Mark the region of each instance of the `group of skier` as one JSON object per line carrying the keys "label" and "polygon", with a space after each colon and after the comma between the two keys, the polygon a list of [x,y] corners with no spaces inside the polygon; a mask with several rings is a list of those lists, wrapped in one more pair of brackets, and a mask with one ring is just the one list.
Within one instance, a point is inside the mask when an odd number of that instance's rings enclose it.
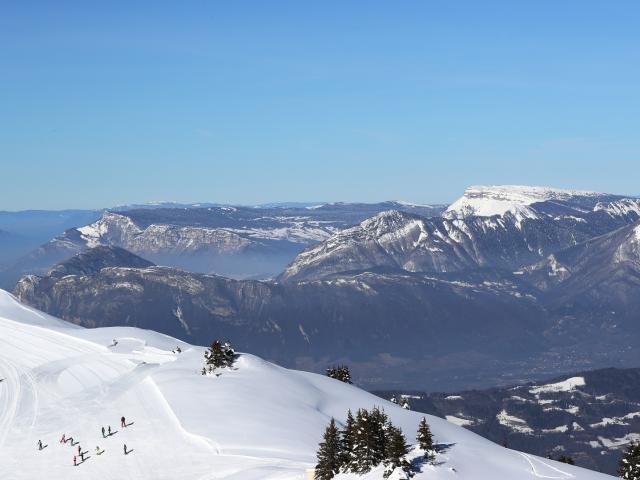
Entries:
{"label": "group of skier", "polygon": [[[81,446],[78,443],[77,453],[73,457],[73,465],[77,466],[85,461],[85,455],[88,451],[83,451]],[[70,435],[68,438],[64,432],[58,443],[63,444],[70,442],[73,447],[77,444]],[[110,424],[106,430],[102,426],[102,437],[105,438],[114,434],[116,432],[112,432]],[[121,428],[125,428],[132,424],[127,424],[124,416],[122,416],[120,420]],[[42,441],[38,439],[37,445],[39,450],[43,450],[47,445],[43,445]],[[101,455],[105,451],[98,446],[95,447],[96,455]],[[127,455],[133,450],[128,450],[127,445],[123,445],[124,454]],[[80,462],[78,462],[78,457],[80,458]]]}

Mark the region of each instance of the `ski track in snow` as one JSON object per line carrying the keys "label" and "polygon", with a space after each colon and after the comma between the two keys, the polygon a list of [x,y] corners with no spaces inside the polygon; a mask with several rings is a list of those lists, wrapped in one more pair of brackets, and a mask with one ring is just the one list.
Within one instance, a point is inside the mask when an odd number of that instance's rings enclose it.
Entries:
{"label": "ski track in snow", "polygon": [[[549,464],[538,459],[534,459],[531,455],[525,453],[517,452],[524,458],[525,458],[530,465],[533,473],[535,477],[539,478],[556,479],[562,479],[575,478],[575,476],[569,473],[563,471]],[[534,462],[541,464],[546,468],[553,471],[557,472],[561,476],[555,475],[545,475],[539,472]]]}

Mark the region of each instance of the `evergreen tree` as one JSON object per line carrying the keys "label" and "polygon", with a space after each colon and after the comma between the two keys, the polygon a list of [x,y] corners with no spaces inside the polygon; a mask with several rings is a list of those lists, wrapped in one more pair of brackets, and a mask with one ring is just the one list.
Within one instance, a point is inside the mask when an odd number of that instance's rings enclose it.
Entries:
{"label": "evergreen tree", "polygon": [[384,410],[374,406],[370,414],[370,418],[371,438],[370,442],[372,453],[372,460],[376,466],[384,460],[387,448],[388,438],[388,430],[390,426],[390,423]]}
{"label": "evergreen tree", "polygon": [[386,414],[378,408],[375,408],[370,412],[364,409],[358,410],[355,420],[355,424],[352,459],[348,467],[348,471],[361,474],[369,472],[373,468],[379,465],[384,460],[385,456],[386,440],[386,430],[388,426],[388,422]]}
{"label": "evergreen tree", "polygon": [[401,429],[389,424],[387,430],[387,440],[385,452],[385,461],[384,459],[385,468],[384,477],[388,478],[395,469],[400,468],[405,474],[405,478],[411,473],[411,466],[406,457],[409,451],[409,448]]}
{"label": "evergreen tree", "polygon": [[405,409],[409,410],[411,409],[409,403],[408,399],[406,398],[402,398],[402,399],[400,402],[400,406]]}
{"label": "evergreen tree", "polygon": [[342,455],[341,463],[344,471],[349,471],[353,465],[355,457],[354,454],[354,447],[356,427],[355,420],[351,411],[349,409],[344,428],[341,433],[340,445],[341,449],[341,457]]}
{"label": "evergreen tree", "polygon": [[558,459],[559,462],[568,464],[573,465],[575,464],[574,459],[570,456],[565,455],[561,455]]}
{"label": "evergreen tree", "polygon": [[423,417],[420,422],[418,429],[417,437],[416,438],[421,449],[425,450],[425,459],[429,461],[433,460],[434,454],[433,452],[434,450],[433,436],[431,432],[428,424],[425,417]]}
{"label": "evergreen tree", "polygon": [[398,404],[398,400],[396,396],[394,395],[392,395],[390,399],[391,402],[397,405]]}
{"label": "evergreen tree", "polygon": [[640,480],[640,444],[636,443],[631,443],[625,450],[622,458],[619,463],[618,475],[625,480]]}
{"label": "evergreen tree", "polygon": [[205,363],[208,367],[208,371],[211,373],[214,369],[218,368],[231,367],[234,362],[236,357],[234,349],[228,341],[222,344],[216,339],[207,350],[204,355],[205,359]]}
{"label": "evergreen tree", "polygon": [[342,460],[341,457],[340,438],[339,431],[335,424],[335,420],[332,418],[323,435],[323,441],[319,444],[319,448],[317,454],[317,464],[315,470],[315,474],[314,478],[317,480],[329,480],[339,473]]}
{"label": "evergreen tree", "polygon": [[352,384],[351,376],[349,369],[346,365],[338,365],[336,366],[332,366],[326,369],[326,375],[331,378],[339,380],[345,383]]}

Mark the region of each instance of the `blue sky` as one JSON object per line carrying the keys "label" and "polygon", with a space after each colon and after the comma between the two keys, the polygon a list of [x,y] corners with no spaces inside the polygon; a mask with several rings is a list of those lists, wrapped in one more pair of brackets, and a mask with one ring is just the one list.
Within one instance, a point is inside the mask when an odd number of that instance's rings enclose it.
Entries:
{"label": "blue sky", "polygon": [[0,209],[94,207],[159,200],[252,203],[289,200],[368,201],[399,199],[428,203],[452,201],[470,184],[524,183],[640,194],[640,55],[639,2],[572,1],[498,2],[421,1],[411,2],[303,1],[61,2],[5,2],[0,8]]}

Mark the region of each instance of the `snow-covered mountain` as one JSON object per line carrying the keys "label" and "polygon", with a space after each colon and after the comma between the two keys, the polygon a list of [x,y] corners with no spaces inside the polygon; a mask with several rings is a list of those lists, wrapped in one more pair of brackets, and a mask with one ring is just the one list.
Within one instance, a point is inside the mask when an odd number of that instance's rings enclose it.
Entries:
{"label": "snow-covered mountain", "polygon": [[[343,423],[348,409],[384,407],[393,423],[401,427],[411,442],[422,414],[405,410],[354,387],[323,376],[284,369],[248,354],[241,355],[234,370],[225,370],[218,376],[201,376],[203,349],[154,332],[125,327],[86,330],[73,326],[18,303],[12,296],[0,291],[0,440],[0,477],[14,480],[88,478],[149,479],[302,479],[315,462],[315,449],[331,416]],[[436,441],[445,447],[434,465],[424,465],[415,479],[465,479],[482,480],[544,478],[593,480],[611,477],[503,448],[444,420],[428,416]],[[76,448],[58,441],[63,433],[72,437],[86,453],[85,461],[75,468],[71,464]],[[336,478],[383,479],[380,468],[362,477],[340,476]],[[99,429],[110,425],[116,432],[104,439]],[[128,426],[120,429],[119,418],[125,415]],[[40,452],[35,444],[40,440],[47,446]],[[179,344],[183,353],[171,352]],[[96,445],[105,452],[95,455]],[[123,456],[123,444],[130,453]]]}
{"label": "snow-covered mountain", "polygon": [[456,272],[484,268],[515,269],[536,262],[550,254],[624,226],[640,218],[640,200],[623,198],[614,195],[530,187],[503,186],[499,187],[472,187],[439,218],[425,218],[397,211],[384,212],[349,229],[343,230],[321,243],[307,248],[288,266],[279,278],[284,281],[327,278],[343,272],[374,269],[379,267],[394,268],[414,272]]}
{"label": "snow-covered mountain", "polygon": [[305,206],[290,207],[278,206],[260,208],[218,205],[199,206],[195,205],[179,206],[163,203],[133,209],[125,207],[105,212],[94,222],[68,230],[52,239],[18,261],[4,273],[0,272],[0,283],[10,288],[20,276],[29,273],[41,273],[56,263],[88,248],[99,245],[122,247],[158,263],[204,273],[218,273],[237,278],[263,278],[277,275],[305,247],[323,240],[340,230],[387,209],[396,208],[429,216],[441,214],[445,207],[416,205],[403,202],[384,202],[376,204],[342,203],[324,204],[309,208]]}
{"label": "snow-covered mountain", "polygon": [[498,185],[496,186],[472,186],[466,189],[462,197],[448,207],[443,215],[448,218],[456,218],[472,216],[490,217],[495,216],[503,216],[508,213],[519,219],[530,218],[538,218],[538,212],[535,204],[547,202],[552,202],[572,207],[578,211],[590,211],[599,203],[611,201],[620,198],[620,196],[587,191],[572,190],[544,187],[513,185]]}

